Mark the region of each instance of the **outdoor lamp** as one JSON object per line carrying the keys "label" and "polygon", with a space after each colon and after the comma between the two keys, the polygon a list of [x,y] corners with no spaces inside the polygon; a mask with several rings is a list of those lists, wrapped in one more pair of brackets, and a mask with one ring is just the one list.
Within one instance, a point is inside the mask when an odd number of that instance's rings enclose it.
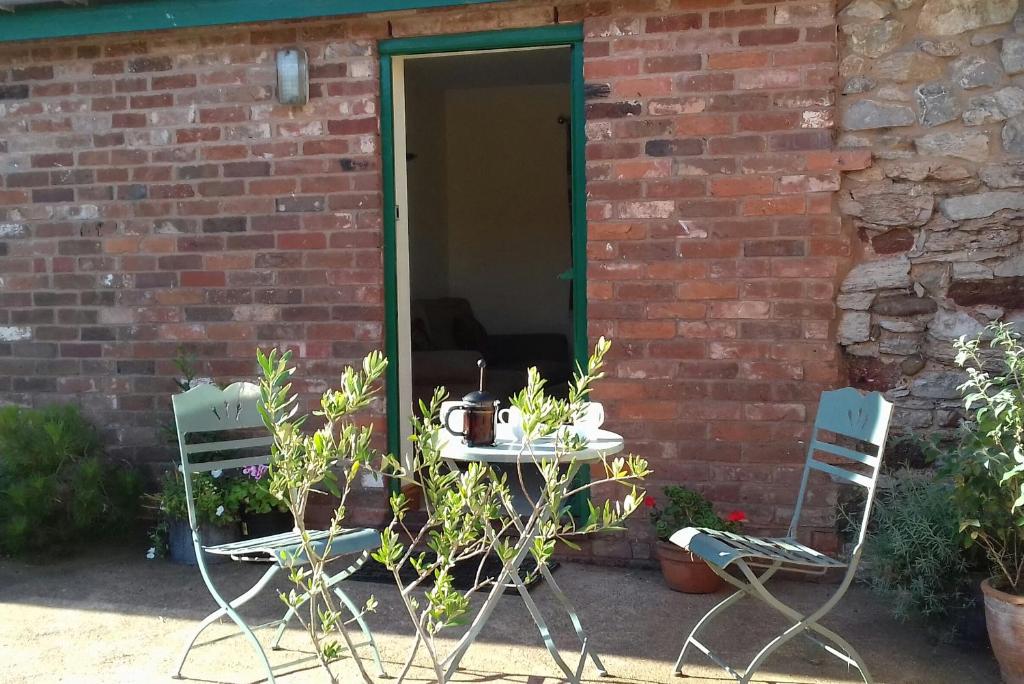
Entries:
{"label": "outdoor lamp", "polygon": [[298,48],[286,48],[278,51],[276,55],[277,71],[277,96],[280,103],[287,105],[303,105],[307,103],[309,95],[308,64],[306,51]]}

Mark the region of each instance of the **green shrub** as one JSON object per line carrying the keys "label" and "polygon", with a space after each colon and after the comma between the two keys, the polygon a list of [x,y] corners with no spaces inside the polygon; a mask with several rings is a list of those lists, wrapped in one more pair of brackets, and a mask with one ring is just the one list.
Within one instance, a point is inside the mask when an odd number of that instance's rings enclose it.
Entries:
{"label": "green shrub", "polygon": [[13,406],[0,408],[0,502],[0,552],[22,554],[41,550],[59,542],[65,545],[123,527],[133,521],[141,488],[140,481],[134,470],[122,464],[111,464],[104,460],[99,436],[93,427],[74,406],[51,406],[36,410]]}
{"label": "green shrub", "polygon": [[958,513],[951,505],[952,488],[949,482],[937,480],[929,472],[905,470],[893,472],[888,487],[879,489],[866,539],[862,578],[888,601],[894,618],[904,620],[913,616],[938,619],[947,617],[970,603],[968,564],[960,538]]}

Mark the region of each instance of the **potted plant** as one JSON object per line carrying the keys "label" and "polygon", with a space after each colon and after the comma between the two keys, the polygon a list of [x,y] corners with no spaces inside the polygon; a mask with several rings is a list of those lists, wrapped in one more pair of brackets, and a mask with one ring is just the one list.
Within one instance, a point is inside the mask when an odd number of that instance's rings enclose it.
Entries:
{"label": "potted plant", "polygon": [[[201,541],[205,545],[221,544],[239,540],[241,536],[240,521],[241,503],[245,497],[247,485],[239,487],[236,483],[237,478],[224,478],[221,472],[216,470],[209,473],[196,473],[192,475],[193,493]],[[175,467],[165,475],[160,492],[149,497],[158,509],[158,521],[150,533],[152,545],[146,555],[150,559],[166,555],[174,562],[189,565],[197,564],[189,525],[184,480],[181,471]],[[228,556],[206,554],[205,561],[209,564],[228,561]]]}
{"label": "potted plant", "polygon": [[269,469],[267,465],[252,465],[242,469],[243,476],[232,481],[232,491],[242,498],[239,503],[243,538],[258,538],[289,531],[293,528],[292,517],[285,502],[273,495],[269,488],[267,474]]}
{"label": "potted plant", "polygon": [[698,492],[679,486],[667,486],[663,491],[668,501],[663,508],[659,508],[653,496],[645,497],[645,504],[650,510],[650,516],[658,540],[657,555],[665,581],[670,588],[676,591],[699,594],[716,592],[721,588],[723,581],[704,561],[668,541],[672,534],[681,529],[695,527],[736,532],[747,517],[742,511],[733,511],[724,518],[716,514],[710,501]]}
{"label": "potted plant", "polygon": [[960,528],[967,544],[980,546],[988,558],[992,576],[982,582],[988,634],[1005,682],[1012,684],[1024,684],[1024,651],[1019,640],[1024,633],[1024,340],[1009,324],[990,325],[977,339],[956,341],[956,363],[967,371],[968,379],[960,387],[968,417],[963,423],[958,448],[946,464],[954,482],[954,503],[960,515]]}

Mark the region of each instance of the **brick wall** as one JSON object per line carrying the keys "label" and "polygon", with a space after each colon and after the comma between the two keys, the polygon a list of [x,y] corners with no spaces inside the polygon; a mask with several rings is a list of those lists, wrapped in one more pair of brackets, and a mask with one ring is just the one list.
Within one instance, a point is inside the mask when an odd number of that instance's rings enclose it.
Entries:
{"label": "brick wall", "polygon": [[[591,331],[617,340],[616,360],[600,393],[632,447],[652,460],[658,482],[697,482],[720,505],[745,509],[757,529],[786,527],[790,519],[805,449],[801,442],[821,391],[837,383],[838,363],[832,330],[837,279],[848,267],[851,243],[833,206],[841,169],[866,165],[861,154],[837,155],[832,151],[836,48],[834,10],[831,2],[768,3],[680,2],[678,12],[596,18],[588,21],[586,75],[591,84],[588,121],[589,257]],[[809,523],[828,527],[832,489],[815,489],[815,505],[805,514]],[[608,553],[626,553],[627,538],[608,543]],[[631,553],[644,555],[649,540],[636,536]]]}
{"label": "brick wall", "polygon": [[[591,335],[607,334],[618,343],[600,398],[608,403],[612,425],[655,464],[655,484],[683,482],[701,487],[724,507],[744,507],[759,530],[784,526],[791,512],[806,426],[819,392],[839,378],[833,332],[835,284],[848,267],[850,244],[832,204],[840,169],[866,164],[858,154],[832,152],[835,61],[835,12],[831,2],[754,2],[739,0],[638,0],[557,5],[523,1],[475,8],[0,46],[0,398],[34,405],[68,398],[80,403],[105,426],[113,454],[150,462],[168,457],[158,427],[165,418],[175,352],[182,343],[198,354],[201,374],[225,380],[254,375],[254,346],[289,345],[301,356],[302,390],[315,394],[332,382],[341,366],[383,343],[377,38],[584,21],[586,51]],[[283,107],[274,101],[274,51],[297,43],[311,55],[311,102],[304,108]],[[651,539],[641,518],[628,534],[594,543],[594,554],[619,558],[648,557]],[[811,524],[827,528],[831,490],[819,489],[808,513]]]}

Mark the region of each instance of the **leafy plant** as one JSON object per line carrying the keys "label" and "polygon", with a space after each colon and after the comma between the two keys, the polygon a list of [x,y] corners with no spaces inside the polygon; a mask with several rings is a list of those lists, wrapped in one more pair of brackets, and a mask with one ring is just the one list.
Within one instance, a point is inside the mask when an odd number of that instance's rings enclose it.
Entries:
{"label": "leafy plant", "polygon": [[[224,526],[239,522],[242,511],[242,504],[247,492],[247,485],[238,478],[224,477],[218,470],[210,473],[192,473],[192,484],[197,523]],[[156,497],[161,511],[169,520],[187,520],[188,516],[183,476],[179,469],[172,469],[165,474],[160,494]]]}
{"label": "leafy plant", "polygon": [[57,543],[65,545],[124,527],[133,521],[141,488],[136,472],[125,464],[108,463],[104,459],[99,436],[93,426],[72,405],[54,406],[35,410],[10,405],[0,409],[0,504],[0,550],[14,554],[38,551]]}
{"label": "leafy plant", "polygon": [[[360,371],[348,366],[342,373],[340,389],[326,391],[321,398],[320,409],[313,414],[322,420],[322,425],[314,431],[304,430],[308,416],[298,413],[297,398],[290,383],[293,372],[291,351],[256,352],[262,372],[260,413],[274,440],[267,474],[270,491],[286,505],[301,536],[301,549],[295,555],[306,564],[293,563],[290,575],[294,588],[280,595],[306,629],[318,660],[332,682],[336,681],[329,664],[345,650],[350,653],[364,681],[371,682],[346,627],[356,616],[346,622],[329,587],[328,563],[333,560],[326,552],[343,530],[341,525],[346,513],[346,501],[359,470],[366,468],[381,468],[378,457],[370,446],[373,434],[372,425],[356,423],[354,415],[369,406],[378,392],[377,383],[386,369],[386,359],[377,351],[364,358]],[[310,495],[320,486],[340,500],[329,524],[327,538],[313,542],[305,524],[305,515]],[[359,614],[375,610],[376,603],[371,595]]]}
{"label": "leafy plant", "polygon": [[[582,415],[594,383],[600,379],[603,360],[610,346],[602,337],[584,369],[578,370],[566,400],[550,397],[544,392],[545,382],[534,367],[529,370],[527,386],[511,400],[522,414],[524,437],[514,473],[500,472],[486,463],[470,462],[462,469],[453,469],[442,459],[438,411],[447,394],[443,388],[436,389],[429,404],[420,402],[420,416],[412,418],[414,452],[411,465],[387,458],[393,473],[422,488],[427,518],[415,534],[405,524],[410,502],[402,491],[391,495],[394,520],[382,534],[382,545],[373,558],[391,570],[416,633],[414,643],[398,680],[403,682],[421,645],[426,650],[438,682],[444,681],[444,659],[439,651],[438,635],[445,629],[465,623],[475,593],[494,586],[496,578],[484,576],[485,559],[495,553],[509,571],[514,558],[530,553],[539,567],[548,563],[558,541],[575,548],[574,538],[603,530],[620,529],[624,520],[636,510],[644,496],[634,485],[648,474],[647,462],[635,456],[600,461],[601,472],[585,485],[573,485],[572,478],[577,468],[571,454],[585,447],[587,441],[573,431],[561,429]],[[596,486],[609,496],[600,507],[590,504],[587,515],[577,522],[568,512],[572,497]],[[462,562],[478,563],[473,586],[463,590],[455,589],[451,570]],[[542,439],[553,439],[555,458],[544,459],[535,454],[536,443]],[[543,481],[538,491],[525,486],[524,467],[538,470]],[[406,565],[415,571],[415,578],[404,582],[401,571]],[[527,531],[537,529],[538,537],[529,545]],[[620,498],[608,487],[622,486]],[[433,581],[430,590],[422,590],[428,579]],[[518,510],[513,498],[527,504]]]}
{"label": "leafy plant", "polygon": [[[179,345],[176,350],[176,354],[173,363],[179,374],[172,379],[178,393],[185,392],[192,388],[195,383],[198,373],[195,367],[197,362],[195,354],[189,351],[183,346]],[[166,441],[177,446],[178,436],[174,420],[162,424],[161,429]]]}
{"label": "leafy plant", "polygon": [[657,538],[662,541],[667,541],[676,531],[689,527],[695,527],[721,531],[738,532],[747,515],[741,511],[731,511],[724,519],[716,513],[711,502],[699,492],[680,486],[668,486],[662,489],[668,503],[662,508],[658,507],[655,499],[649,496],[645,500],[645,505],[650,509],[650,516]]}
{"label": "leafy plant", "polygon": [[269,470],[268,466],[260,465],[255,465],[243,468],[243,477],[233,480],[233,485],[241,496],[241,513],[243,517],[258,514],[264,514],[272,512],[288,512],[287,504],[271,492],[266,476]]}
{"label": "leafy plant", "polygon": [[[192,487],[197,521],[200,525],[229,526],[245,520],[247,516],[275,511],[287,511],[286,504],[271,493],[265,475],[267,471],[266,466],[253,466],[245,469],[243,475],[227,476],[218,471],[207,473],[192,473]],[[188,520],[187,502],[183,476],[179,468],[171,468],[165,473],[159,494],[146,495],[151,507],[157,510],[157,521],[150,531],[149,536],[152,545],[147,554],[150,559],[165,556],[167,549],[167,538],[170,523]]]}
{"label": "leafy plant", "polygon": [[995,585],[1017,595],[1024,594],[1024,427],[1024,340],[1009,324],[993,323],[977,338],[970,340],[963,338],[954,343],[957,351],[956,363],[967,371],[968,378],[960,387],[968,417],[962,424],[958,448],[946,465],[946,471],[952,478],[955,486],[953,499],[961,518],[960,526],[968,545],[978,544],[985,552],[995,574]]}
{"label": "leafy plant", "polygon": [[[900,469],[887,478],[887,486],[878,490],[872,514],[872,521],[865,538],[864,562],[861,567],[862,577],[872,589],[885,598],[894,617],[901,620],[916,616],[941,620],[972,603],[969,588],[969,563],[961,541],[957,511],[950,505],[952,490],[951,482],[938,479],[930,472]],[[860,525],[860,515],[848,516],[854,525]]]}

